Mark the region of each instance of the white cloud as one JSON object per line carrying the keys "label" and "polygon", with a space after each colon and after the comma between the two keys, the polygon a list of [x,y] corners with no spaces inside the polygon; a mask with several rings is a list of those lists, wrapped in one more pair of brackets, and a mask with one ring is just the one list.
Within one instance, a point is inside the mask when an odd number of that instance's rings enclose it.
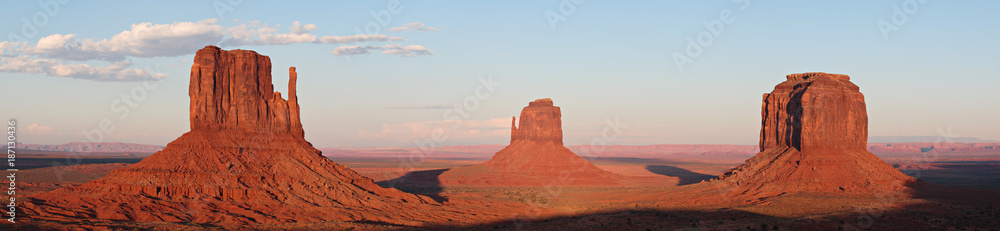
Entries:
{"label": "white cloud", "polygon": [[216,25],[217,19],[208,19],[197,22],[180,22],[167,25],[163,24],[154,25],[150,23],[133,24],[131,30],[123,32],[113,37],[110,43],[125,43],[125,49],[129,56],[141,57],[174,56],[189,54],[196,50],[201,48],[208,44],[214,44],[221,40],[224,34],[222,26]]}
{"label": "white cloud", "polygon": [[216,25],[217,19],[207,19],[196,22],[177,22],[170,24],[158,24],[146,23],[132,24],[131,29],[118,34],[109,39],[95,40],[91,39],[75,40],[75,34],[54,34],[41,38],[35,46],[24,49],[27,54],[41,55],[50,58],[79,61],[94,60],[123,61],[128,57],[169,57],[189,54],[205,45],[218,43],[225,34],[222,26]]}
{"label": "white cloud", "polygon": [[401,27],[394,27],[387,30],[388,31],[392,32],[399,31],[437,31],[440,29],[433,27],[426,27],[424,23],[418,22],[414,22],[412,23],[408,23]]}
{"label": "white cloud", "polygon": [[387,54],[393,54],[400,55],[406,57],[410,57],[420,55],[433,55],[433,51],[430,50],[420,45],[410,45],[406,46],[394,45],[387,45],[383,47],[386,49],[381,52]]}
{"label": "white cloud", "polygon": [[65,49],[65,46],[70,42],[71,42],[75,34],[62,35],[58,34],[52,34],[54,35],[47,36],[40,39],[34,49],[39,52],[50,52]]}
{"label": "white cloud", "polygon": [[260,45],[284,45],[296,43],[309,43],[317,41],[317,36],[310,32],[316,30],[315,24],[302,25],[299,21],[293,22],[293,26],[289,28],[289,33],[277,33],[279,26],[272,27],[265,23],[260,23],[260,21],[253,21],[249,24],[242,24],[226,29],[226,31],[231,36],[222,42],[222,46]]}
{"label": "white cloud", "polygon": [[358,35],[344,36],[325,36],[320,38],[318,42],[330,44],[345,43],[370,42],[378,42],[399,41],[403,41],[404,39],[400,37],[390,37],[386,35],[382,34],[356,34]]}
{"label": "white cloud", "polygon": [[33,123],[28,126],[24,128],[23,129],[29,134],[44,135],[53,133],[54,129],[53,127],[49,126],[40,125],[35,123]]}
{"label": "white cloud", "polygon": [[373,46],[341,46],[341,47],[334,48],[336,49],[331,53],[338,56],[346,55],[350,55],[369,54],[369,50],[371,49],[375,49],[377,47]]}
{"label": "white cloud", "polygon": [[[19,50],[24,48],[26,44],[26,43],[15,42],[7,41],[0,41],[0,56],[11,57],[15,56],[17,54],[15,53],[20,53]],[[7,54],[10,53],[12,54]]]}
{"label": "white cloud", "polygon": [[[22,45],[15,42],[0,42],[0,53],[14,53],[21,51],[27,54],[36,55],[54,59],[79,61],[94,60],[121,61],[131,57],[170,57],[190,54],[206,45],[216,44],[221,42],[221,46],[268,45],[283,45],[299,43],[319,43],[334,44],[347,43],[404,41],[402,37],[392,37],[382,34],[361,34],[346,36],[318,36],[311,33],[318,28],[313,24],[306,24],[296,21],[288,29],[288,33],[278,33],[280,25],[272,27],[266,23],[254,21],[227,28],[217,25],[218,19],[208,19],[196,22],[177,22],[170,24],[159,24],[145,23],[133,24],[130,30],[124,31],[108,39],[97,40],[91,39],[77,39],[75,34],[53,34],[42,38],[33,46],[26,46],[19,50],[13,48]],[[408,46],[397,49],[387,47],[383,49],[392,50],[384,53],[398,53],[405,56],[433,54],[418,46]],[[426,30],[434,28],[410,22],[411,30]]]}
{"label": "white cloud", "polygon": [[289,31],[293,33],[291,34],[306,34],[311,33],[308,31],[313,31],[317,29],[317,27],[313,24],[311,24],[301,25],[299,21],[295,21]]}
{"label": "white cloud", "polygon": [[258,42],[262,44],[269,45],[284,45],[296,43],[307,43],[316,41],[316,35],[306,34],[265,34],[259,36]]}
{"label": "white cloud", "polygon": [[21,73],[46,74],[52,76],[56,76],[77,78],[104,81],[139,81],[165,78],[167,74],[159,73],[154,74],[146,70],[129,68],[133,64],[128,61],[115,62],[108,66],[92,66],[88,64],[66,64],[58,60],[53,59],[35,58],[24,56],[17,57],[0,57],[0,72]]}
{"label": "white cloud", "polygon": [[[363,34],[344,36],[320,36],[312,34],[318,27],[314,24],[304,24],[297,21],[287,28],[287,32],[279,32],[281,25],[271,26],[256,20],[228,28],[217,24],[217,19],[207,19],[195,22],[176,22],[168,24],[154,24],[149,22],[132,24],[130,29],[105,39],[78,38],[76,34],[53,34],[42,37],[36,42],[0,41],[0,72],[21,73],[32,73],[107,81],[132,81],[161,78],[166,75],[152,73],[142,70],[129,68],[132,58],[173,57],[192,54],[199,49],[207,45],[218,44],[223,47],[253,45],[281,45],[301,43],[332,44],[405,41],[402,37],[392,37],[382,34]],[[337,47],[334,54],[343,55],[367,54],[371,50],[380,50],[385,54],[393,54],[407,57],[421,55],[432,55],[432,51],[419,45],[404,46],[392,44],[380,46]],[[98,60],[108,62],[108,66],[90,66],[93,64],[75,64],[67,61],[91,61]],[[425,30],[429,28],[419,24],[413,30]]]}
{"label": "white cloud", "polygon": [[338,56],[349,55],[354,55],[369,54],[373,51],[377,50],[381,50],[383,54],[387,54],[400,55],[406,57],[411,57],[421,55],[434,55],[433,51],[419,45],[414,45],[404,46],[393,44],[381,46],[344,46],[338,47],[331,53]]}
{"label": "white cloud", "polygon": [[290,27],[288,33],[277,33],[280,26],[272,27],[265,23],[263,24],[258,21],[254,21],[249,24],[243,24],[232,27],[226,30],[231,36],[222,43],[223,46],[258,45],[284,45],[298,43],[319,43],[334,44],[343,43],[376,42],[403,41],[404,39],[400,37],[392,37],[382,34],[362,34],[347,36],[326,36],[320,37],[310,33],[318,28],[313,24],[303,25],[297,21]]}

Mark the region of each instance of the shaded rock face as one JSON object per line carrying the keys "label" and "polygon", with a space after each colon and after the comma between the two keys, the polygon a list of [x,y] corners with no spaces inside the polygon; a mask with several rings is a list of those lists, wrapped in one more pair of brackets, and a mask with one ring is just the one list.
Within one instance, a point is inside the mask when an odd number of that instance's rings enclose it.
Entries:
{"label": "shaded rock face", "polygon": [[336,220],[354,221],[361,220],[398,224],[424,218],[413,206],[437,203],[429,198],[377,186],[372,180],[326,158],[304,139],[295,95],[296,75],[294,67],[290,69],[289,100],[283,100],[279,92],[272,92],[269,58],[252,51],[224,51],[213,45],[197,51],[191,75],[191,130],[167,145],[165,149],[131,166],[115,170],[103,178],[75,187],[61,189],[33,197],[25,207],[32,219],[67,221],[83,219],[149,222],[190,222],[221,225]]}
{"label": "shaded rock face", "polygon": [[720,177],[722,181],[734,183],[737,195],[756,197],[764,197],[797,192],[843,193],[870,194],[884,192],[899,192],[906,189],[905,185],[914,182],[912,178],[893,168],[867,150],[867,115],[864,97],[846,75],[819,73],[789,74],[786,81],[778,84],[772,92],[763,95],[760,147],[760,153]]}
{"label": "shaded rock face", "polygon": [[498,152],[489,161],[476,166],[453,168],[441,174],[439,178],[442,184],[451,185],[512,186],[595,185],[621,185],[622,176],[601,169],[563,146],[560,109],[554,105],[550,98],[534,100],[522,109],[519,126],[514,126],[517,119],[513,118],[510,144]]}

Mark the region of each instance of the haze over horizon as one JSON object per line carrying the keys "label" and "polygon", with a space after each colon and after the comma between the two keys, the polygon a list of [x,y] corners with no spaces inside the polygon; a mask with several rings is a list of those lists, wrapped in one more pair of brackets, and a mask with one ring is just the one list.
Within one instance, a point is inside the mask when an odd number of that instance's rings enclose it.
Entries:
{"label": "haze over horizon", "polygon": [[[439,128],[445,137],[438,145],[506,144],[510,137],[510,121],[529,101],[550,97],[561,110],[566,145],[590,144],[597,138],[610,145],[665,144],[758,144],[762,95],[793,73],[820,72],[848,74],[866,96],[870,136],[950,136],[1000,140],[1000,55],[1000,33],[994,26],[999,2],[981,1],[977,4],[928,0],[902,19],[894,8],[904,7],[904,1],[797,2],[793,1],[736,1],[712,2],[624,2],[586,1],[560,12],[560,1],[507,1],[438,3],[395,1],[312,3],[326,6],[287,8],[288,3],[244,1],[240,3],[187,1],[165,2],[69,2],[56,9],[33,2],[13,2],[3,9],[0,43],[0,74],[7,97],[0,117],[17,120],[21,143],[56,144],[88,140],[83,133],[101,134],[101,141],[164,145],[189,130],[188,79],[194,51],[210,44],[227,49],[250,49],[271,57],[274,89],[287,95],[288,66],[297,66],[299,103],[307,140],[318,146],[414,146]],[[687,50],[703,33],[712,37],[698,55],[690,56]],[[102,119],[114,127],[107,133],[99,131]],[[692,62],[677,64],[677,55],[688,57]],[[32,22],[40,11],[46,22]]]}

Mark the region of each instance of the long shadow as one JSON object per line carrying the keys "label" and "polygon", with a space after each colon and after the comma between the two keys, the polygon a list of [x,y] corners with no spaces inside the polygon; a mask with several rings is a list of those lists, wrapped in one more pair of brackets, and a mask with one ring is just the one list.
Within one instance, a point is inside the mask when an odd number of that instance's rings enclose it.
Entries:
{"label": "long shadow", "polygon": [[440,226],[427,228],[446,230],[996,230],[998,223],[994,216],[1000,215],[1000,210],[987,206],[963,207],[966,211],[953,211],[949,206],[932,203],[925,203],[894,208],[887,207],[880,209],[859,209],[847,213],[826,215],[819,219],[812,217],[780,217],[733,209],[713,210],[626,210],[606,212],[589,213],[532,219],[528,218],[466,226]]}
{"label": "long shadow", "polygon": [[102,157],[80,158],[66,157],[68,158],[18,158],[18,168],[22,170],[50,167],[90,164],[126,163],[131,164],[137,163],[143,159],[137,157],[133,158],[115,157]]}
{"label": "long shadow", "polygon": [[438,202],[446,202],[447,198],[440,195],[443,190],[443,188],[438,177],[444,172],[450,169],[436,169],[434,170],[429,170],[409,172],[405,175],[395,179],[385,181],[375,182],[380,186],[388,188],[395,188],[408,193],[427,196]]}
{"label": "long shadow", "polygon": [[955,161],[951,162],[936,162],[933,166],[937,168],[927,169],[917,169],[899,170],[904,173],[913,177],[918,177],[922,180],[932,183],[950,187],[977,189],[1000,189],[1000,165],[996,165],[998,161]]}
{"label": "long shadow", "polygon": [[775,224],[780,223],[781,219],[770,216],[737,210],[704,211],[688,210],[631,210],[585,213],[574,215],[541,218],[521,217],[505,221],[468,226],[434,226],[426,228],[441,230],[681,230],[685,229],[692,230],[715,227],[721,230],[736,230],[745,228],[742,224],[732,228],[724,229],[717,221],[732,225],[736,221],[754,221],[759,222],[763,224],[754,224],[751,230],[773,230]]}
{"label": "long shadow", "polygon": [[[1000,225],[1000,220],[995,219],[1000,216],[1000,190],[979,190],[950,188],[918,180],[905,185],[912,190],[911,195],[927,201],[914,204],[898,204],[894,197],[886,197],[872,196],[879,199],[879,203],[861,202],[847,202],[864,204],[844,204],[857,207],[843,212],[832,211],[825,215],[797,217],[773,216],[741,209],[724,208],[699,210],[681,209],[627,209],[538,217],[531,217],[529,212],[515,219],[469,225],[444,225],[425,227],[425,228],[449,230],[697,230],[701,229],[716,230],[996,230]],[[795,211],[802,208],[783,206],[769,208],[778,210]]]}
{"label": "long shadow", "polygon": [[698,173],[690,171],[685,169],[667,165],[647,165],[646,168],[649,171],[656,174],[667,176],[676,177],[680,178],[680,181],[678,185],[685,185],[697,183],[701,182],[703,180],[708,180],[716,177],[716,176]]}

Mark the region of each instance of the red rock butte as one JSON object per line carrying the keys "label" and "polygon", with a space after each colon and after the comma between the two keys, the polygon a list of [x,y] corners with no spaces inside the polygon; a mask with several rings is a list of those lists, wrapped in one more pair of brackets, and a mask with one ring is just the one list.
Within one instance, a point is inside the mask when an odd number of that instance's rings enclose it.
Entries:
{"label": "red rock butte", "polygon": [[445,185],[508,186],[543,186],[566,185],[621,185],[623,177],[601,169],[564,147],[561,126],[561,110],[555,106],[550,98],[534,100],[521,110],[519,126],[515,126],[516,118],[512,121],[510,144],[498,152],[488,161],[480,165],[454,168],[442,173],[439,178],[441,183]]}
{"label": "red rock butte", "polygon": [[264,223],[324,221],[330,220],[383,222],[396,224],[426,220],[429,215],[412,206],[438,203],[429,198],[380,187],[370,179],[324,157],[304,139],[295,89],[297,78],[294,66],[289,69],[289,100],[284,100],[271,84],[271,65],[269,57],[247,50],[226,51],[214,46],[207,46],[197,52],[192,65],[189,94],[191,101],[190,116],[191,130],[170,143],[162,150],[136,164],[116,170],[104,177],[81,185],[34,196],[25,206],[29,219],[62,221],[107,220],[146,222],[192,222],[204,224],[229,225]]}
{"label": "red rock butte", "polygon": [[523,140],[539,142],[552,142],[559,145],[563,145],[563,139],[561,127],[561,112],[559,108],[554,105],[551,99],[546,98],[533,101],[529,103],[529,106],[523,108],[520,115],[521,120],[519,127],[515,126],[516,118],[512,118],[511,135],[511,139],[510,144]]}
{"label": "red rock butte", "polygon": [[806,192],[845,194],[870,194],[884,192],[900,192],[906,190],[906,185],[915,180],[895,169],[867,150],[868,126],[866,107],[863,95],[847,75],[819,73],[788,74],[787,80],[777,85],[773,91],[763,95],[761,130],[760,137],[760,152],[740,166],[732,169],[718,179],[735,185],[735,194],[759,198],[789,193]]}
{"label": "red rock butte", "polygon": [[297,74],[294,67],[289,68],[288,100],[283,99],[280,92],[274,91],[271,78],[271,65],[270,58],[248,50],[225,51],[211,46],[197,51],[192,69],[189,88],[190,104],[190,125],[192,131],[233,131],[290,133],[300,138],[305,138],[300,120],[296,92]]}

